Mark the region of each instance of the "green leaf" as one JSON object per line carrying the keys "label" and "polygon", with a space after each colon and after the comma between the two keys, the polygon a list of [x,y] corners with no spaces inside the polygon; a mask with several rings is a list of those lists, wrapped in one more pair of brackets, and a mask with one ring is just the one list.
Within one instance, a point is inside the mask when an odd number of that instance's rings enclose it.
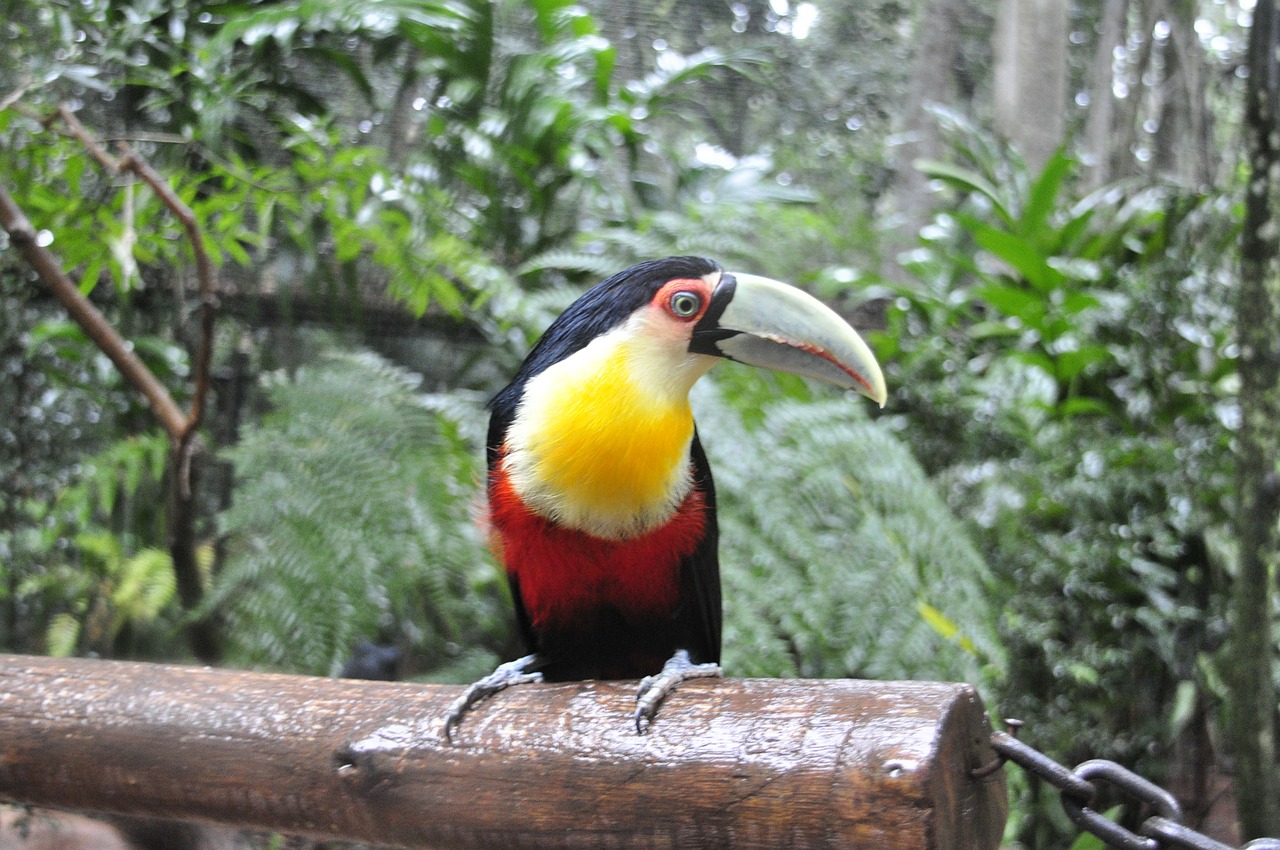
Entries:
{"label": "green leaf", "polygon": [[1018,318],[1027,327],[1035,329],[1043,329],[1047,306],[1046,299],[1038,293],[1021,287],[997,284],[975,287],[973,294],[1004,315]]}
{"label": "green leaf", "polygon": [[1057,242],[1050,248],[1054,253],[1066,255],[1075,255],[1079,253],[1079,243],[1096,211],[1096,207],[1087,207],[1074,214],[1066,224],[1058,231]]}
{"label": "green leaf", "polygon": [[[1099,837],[1089,832],[1081,832],[1070,846],[1069,850],[1107,850],[1107,844]],[[1107,817],[1114,819],[1119,807],[1111,809]]]}
{"label": "green leaf", "polygon": [[554,41],[565,32],[565,25],[568,21],[563,13],[573,7],[573,0],[531,0],[530,5],[535,13],[535,19],[543,39],[548,42]]}
{"label": "green leaf", "polygon": [[80,634],[81,626],[79,620],[72,614],[64,612],[54,616],[47,629],[46,636],[47,651],[50,656],[57,657],[71,657],[75,652]]}
{"label": "green leaf", "polygon": [[102,259],[98,257],[88,263],[78,282],[78,288],[82,295],[89,295],[96,287],[100,279],[104,263]]}
{"label": "green leaf", "polygon": [[120,609],[118,617],[121,622],[129,621],[144,624],[154,620],[173,599],[176,589],[176,581],[171,554],[157,549],[144,549],[123,562],[111,600],[113,605]]}
{"label": "green leaf", "polygon": [[941,161],[921,159],[914,162],[914,167],[932,179],[941,180],[966,193],[978,193],[988,198],[997,214],[1009,227],[1016,226],[1016,221],[1006,206],[997,188],[978,173],[953,164]]}
{"label": "green leaf", "polygon": [[113,570],[121,557],[121,547],[118,539],[113,535],[107,532],[87,532],[76,536],[76,543],[84,555],[108,571]]}
{"label": "green leaf", "polygon": [[124,492],[131,494],[137,491],[143,479],[144,473],[145,455],[140,452],[134,451],[126,454],[122,457],[120,467],[122,474],[121,482]]}
{"label": "green leaf", "polygon": [[227,254],[231,256],[232,260],[240,266],[247,268],[252,266],[253,262],[251,257],[237,239],[226,239],[221,244]]}
{"label": "green leaf", "polygon": [[1193,717],[1196,711],[1198,699],[1198,688],[1193,680],[1183,680],[1178,683],[1169,722],[1170,730],[1176,735],[1181,734],[1188,723]]}
{"label": "green leaf", "polygon": [[969,328],[968,333],[974,340],[995,339],[1001,339],[1020,336],[1023,332],[1020,328],[1012,327],[1004,321],[984,321],[975,323]]}
{"label": "green leaf", "polygon": [[1108,349],[1104,346],[1096,344],[1083,344],[1074,350],[1058,352],[1055,357],[1056,363],[1056,376],[1060,383],[1067,383],[1077,376],[1091,365],[1110,359],[1111,355]]}
{"label": "green leaf", "polygon": [[1074,662],[1068,662],[1065,666],[1067,674],[1073,679],[1078,682],[1089,685],[1096,685],[1099,680],[1099,673],[1094,667],[1086,663],[1073,661]]}
{"label": "green leaf", "polygon": [[597,99],[602,102],[607,100],[612,82],[616,59],[616,49],[610,45],[608,48],[598,50],[596,54],[596,68],[594,77]]}
{"label": "green leaf", "polygon": [[48,342],[53,343],[61,343],[60,348],[65,348],[67,343],[78,347],[87,344],[88,339],[83,330],[78,324],[69,320],[57,319],[51,319],[36,323],[28,333],[27,355],[31,355],[35,353],[41,344]]}
{"label": "green leaf", "polygon": [[360,256],[365,246],[362,236],[356,227],[348,227],[335,233],[335,258],[340,263],[350,263]]}
{"label": "green leaf", "polygon": [[87,65],[71,65],[60,69],[60,76],[80,86],[93,89],[100,92],[111,92],[113,87],[98,78],[101,69],[95,66]]}
{"label": "green leaf", "polygon": [[1099,399],[1087,397],[1073,397],[1065,400],[1057,406],[1056,411],[1059,415],[1067,417],[1078,416],[1107,415],[1111,413],[1111,408]]}
{"label": "green leaf", "polygon": [[917,611],[929,626],[940,636],[946,640],[956,643],[969,654],[975,655],[979,652],[973,641],[961,633],[957,624],[938,609],[922,600],[917,600]]}
{"label": "green leaf", "polygon": [[1070,173],[1075,163],[1060,148],[1052,155],[1031,187],[1017,227],[1019,233],[1024,237],[1038,244],[1053,247],[1046,232],[1049,217],[1053,210],[1065,177]]}
{"label": "green leaf", "polygon": [[1057,305],[1058,311],[1069,316],[1074,316],[1086,310],[1101,306],[1099,299],[1087,292],[1071,292],[1064,297],[1061,304]]}
{"label": "green leaf", "polygon": [[957,219],[971,234],[978,245],[1010,266],[1040,292],[1046,293],[1062,287],[1065,282],[1065,276],[1050,265],[1047,257],[1033,244],[1021,236],[1011,232],[998,229],[970,216],[956,215]]}
{"label": "green leaf", "polygon": [[1011,354],[1012,358],[1030,366],[1040,369],[1048,376],[1056,380],[1055,362],[1043,351],[1036,350],[1034,351],[1016,351]]}

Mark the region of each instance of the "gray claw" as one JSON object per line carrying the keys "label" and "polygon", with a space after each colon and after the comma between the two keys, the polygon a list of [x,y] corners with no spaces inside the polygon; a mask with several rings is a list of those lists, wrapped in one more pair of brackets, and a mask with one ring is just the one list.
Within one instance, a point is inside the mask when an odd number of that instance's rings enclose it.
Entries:
{"label": "gray claw", "polygon": [[513,661],[501,664],[490,674],[470,685],[464,693],[452,703],[446,714],[442,730],[443,738],[451,744],[453,732],[458,728],[464,716],[474,705],[511,686],[516,685],[541,682],[544,675],[540,672],[527,672],[528,667],[540,660],[537,655],[529,655]]}
{"label": "gray claw", "polygon": [[695,664],[691,661],[687,650],[680,649],[664,665],[663,670],[656,675],[644,677],[641,681],[636,696],[637,705],[634,717],[637,734],[644,734],[645,730],[652,724],[661,703],[671,691],[684,681],[700,678],[719,677],[723,675],[722,667],[714,663]]}

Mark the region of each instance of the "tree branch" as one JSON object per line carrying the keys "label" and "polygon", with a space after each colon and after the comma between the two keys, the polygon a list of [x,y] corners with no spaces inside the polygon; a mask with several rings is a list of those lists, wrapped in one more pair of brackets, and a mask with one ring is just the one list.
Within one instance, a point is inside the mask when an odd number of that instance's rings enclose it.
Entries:
{"label": "tree branch", "polygon": [[107,152],[79,121],[69,106],[62,104],[56,114],[67,129],[106,170],[113,174],[129,171],[145,182],[182,225],[195,259],[196,273],[201,299],[201,333],[194,366],[194,390],[191,410],[181,431],[174,439],[180,453],[185,457],[189,452],[190,442],[202,421],[209,391],[215,317],[218,305],[214,281],[214,266],[205,246],[202,232],[194,212],[178,196],[160,175],[123,140],[115,143],[120,155],[118,159]]}
{"label": "tree branch", "polygon": [[[185,611],[196,611],[204,592],[195,552],[195,527],[197,506],[193,498],[194,459],[201,449],[198,433],[211,387],[210,375],[217,303],[212,265],[196,215],[148,163],[123,142],[116,143],[121,156],[113,157],[81,123],[66,104],[42,121],[48,128],[60,122],[60,131],[78,139],[89,154],[112,176],[126,171],[145,182],[182,225],[193,252],[201,300],[200,335],[194,366],[194,393],[190,411],[184,415],[168,391],[67,275],[56,257],[38,244],[36,231],[14,200],[0,186],[0,224],[9,232],[15,244],[75,320],[119,369],[127,382],[144,394],[173,445],[169,534],[169,547],[180,597]],[[189,622],[187,630],[193,651],[201,660],[211,664],[220,658],[217,620],[207,615]]]}
{"label": "tree branch", "polygon": [[168,391],[114,328],[65,273],[59,260],[38,242],[36,231],[27,217],[4,188],[0,185],[0,224],[23,256],[85,332],[116,366],[128,382],[146,397],[155,415],[176,445],[181,441],[187,429],[188,418],[179,408]]}
{"label": "tree branch", "polygon": [[0,112],[19,102],[33,83],[33,79],[27,75],[21,81],[18,86],[6,95],[0,98]]}

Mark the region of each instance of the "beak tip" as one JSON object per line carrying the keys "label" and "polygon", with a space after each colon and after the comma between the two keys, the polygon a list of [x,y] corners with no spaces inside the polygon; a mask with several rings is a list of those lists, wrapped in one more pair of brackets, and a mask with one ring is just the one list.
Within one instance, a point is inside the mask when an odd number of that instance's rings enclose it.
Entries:
{"label": "beak tip", "polygon": [[861,394],[877,404],[880,409],[884,408],[887,402],[888,395],[886,382],[877,362],[870,356],[866,371],[870,373],[866,386],[860,390]]}

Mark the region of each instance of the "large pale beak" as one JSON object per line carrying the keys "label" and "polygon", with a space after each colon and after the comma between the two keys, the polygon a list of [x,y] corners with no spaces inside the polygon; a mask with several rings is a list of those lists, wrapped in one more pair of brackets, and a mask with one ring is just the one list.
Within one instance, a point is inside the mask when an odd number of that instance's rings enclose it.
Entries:
{"label": "large pale beak", "polygon": [[801,375],[854,390],[883,406],[888,396],[882,371],[870,349],[853,328],[834,311],[802,290],[761,276],[725,272],[713,292],[710,305],[694,329],[689,348],[691,352],[713,355],[760,367]]}

